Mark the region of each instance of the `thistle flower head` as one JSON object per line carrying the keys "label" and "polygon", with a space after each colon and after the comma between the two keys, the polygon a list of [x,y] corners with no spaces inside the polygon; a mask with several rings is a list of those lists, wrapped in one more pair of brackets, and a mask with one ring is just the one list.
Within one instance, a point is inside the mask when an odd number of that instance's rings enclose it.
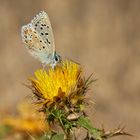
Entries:
{"label": "thistle flower head", "polygon": [[70,102],[77,103],[77,101],[82,99],[84,93],[86,88],[87,88],[85,83],[84,79],[81,74],[82,70],[81,66],[76,63],[71,61],[66,60],[62,62],[61,66],[57,66],[55,69],[51,69],[48,71],[42,70],[42,69],[35,71],[35,77],[33,77],[29,79],[31,82],[31,89],[32,89],[34,94],[38,96],[38,100],[39,99],[43,100],[43,104],[44,102],[47,106],[51,103],[57,103],[58,99],[59,99],[62,101],[66,100],[64,99],[69,99]]}
{"label": "thistle flower head", "polygon": [[35,74],[35,78],[32,78],[30,79],[32,83],[35,88],[40,94],[41,96],[47,100],[53,101],[55,96],[56,97],[59,96],[60,92],[62,92],[66,95],[63,96],[68,96],[76,87],[77,82],[79,75],[81,71],[80,72],[80,67],[76,64],[72,62],[70,62],[66,61],[62,63],[62,67],[56,67],[56,69],[55,70],[51,69],[47,72],[41,69],[36,71]]}

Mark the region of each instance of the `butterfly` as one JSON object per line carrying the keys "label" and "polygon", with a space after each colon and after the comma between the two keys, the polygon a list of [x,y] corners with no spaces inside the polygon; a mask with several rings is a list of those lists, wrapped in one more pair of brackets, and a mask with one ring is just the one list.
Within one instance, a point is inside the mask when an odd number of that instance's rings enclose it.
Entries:
{"label": "butterfly", "polygon": [[40,13],[33,17],[33,18],[29,24],[22,26],[21,30],[21,34],[22,40],[28,50],[31,55],[39,60],[40,60],[43,65],[43,66],[50,65],[53,69],[60,60],[60,56],[56,53],[55,48],[54,37],[50,21],[48,16],[46,12],[45,11],[41,11]]}

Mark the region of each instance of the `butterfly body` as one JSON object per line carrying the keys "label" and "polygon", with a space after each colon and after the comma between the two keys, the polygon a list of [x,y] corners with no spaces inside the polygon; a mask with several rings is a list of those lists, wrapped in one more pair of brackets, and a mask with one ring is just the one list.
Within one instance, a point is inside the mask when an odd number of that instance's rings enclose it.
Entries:
{"label": "butterfly body", "polygon": [[39,60],[40,60],[43,65],[48,65],[48,64],[54,68],[57,63],[60,59],[60,56],[56,54],[55,49],[54,38],[53,34],[52,29],[49,18],[46,12],[42,11],[34,17],[29,24],[22,26],[21,33],[22,38],[23,42],[28,50],[30,54]]}

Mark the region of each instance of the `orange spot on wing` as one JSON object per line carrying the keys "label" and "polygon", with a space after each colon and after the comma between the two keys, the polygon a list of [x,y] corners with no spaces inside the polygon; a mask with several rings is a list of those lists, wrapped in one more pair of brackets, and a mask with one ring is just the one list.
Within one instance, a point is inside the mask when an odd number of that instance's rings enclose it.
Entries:
{"label": "orange spot on wing", "polygon": [[24,33],[27,34],[28,32],[28,30],[24,30]]}

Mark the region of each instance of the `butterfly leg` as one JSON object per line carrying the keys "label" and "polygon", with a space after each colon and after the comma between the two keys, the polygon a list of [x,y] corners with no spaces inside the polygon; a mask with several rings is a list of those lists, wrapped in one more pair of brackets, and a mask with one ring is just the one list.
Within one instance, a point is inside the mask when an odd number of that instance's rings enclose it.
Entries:
{"label": "butterfly leg", "polygon": [[52,68],[54,70],[56,66],[57,62],[54,60],[50,65]]}
{"label": "butterfly leg", "polygon": [[42,63],[42,67],[43,73],[45,71],[46,65],[45,63]]}

